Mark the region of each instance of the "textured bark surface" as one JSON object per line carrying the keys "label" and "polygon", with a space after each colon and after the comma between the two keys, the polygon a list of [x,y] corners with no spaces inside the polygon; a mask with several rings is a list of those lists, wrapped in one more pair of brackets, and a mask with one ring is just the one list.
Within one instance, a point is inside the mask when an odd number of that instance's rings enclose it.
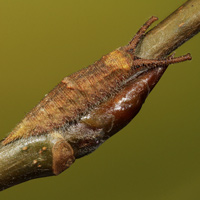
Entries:
{"label": "textured bark surface", "polygon": [[[88,154],[95,150],[99,145],[126,125],[137,114],[149,93],[160,79],[166,69],[168,64],[190,59],[189,55],[179,58],[170,57],[165,60],[147,60],[148,58],[153,59],[165,57],[184,42],[200,31],[200,0],[191,0],[186,3],[146,35],[137,47],[136,41],[141,32],[139,31],[131,42],[136,49],[136,54],[134,54],[134,48],[123,47],[116,50],[107,55],[89,67],[66,78],[41,101],[11,133],[0,145],[0,188],[1,190],[24,181],[35,178],[40,177],[59,174],[73,163],[75,159]],[[138,57],[144,58],[146,59],[138,59]]]}

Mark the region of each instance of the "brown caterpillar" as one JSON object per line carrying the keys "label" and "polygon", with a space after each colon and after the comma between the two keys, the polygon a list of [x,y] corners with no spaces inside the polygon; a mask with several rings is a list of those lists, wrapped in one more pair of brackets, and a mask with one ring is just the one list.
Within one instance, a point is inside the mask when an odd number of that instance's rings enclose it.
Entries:
{"label": "brown caterpillar", "polygon": [[148,94],[153,88],[160,78],[169,64],[177,63],[182,61],[191,60],[190,54],[175,58],[171,56],[165,59],[146,59],[135,57],[135,50],[139,42],[144,35],[149,26],[158,19],[152,16],[140,29],[128,45],[119,48],[104,56],[93,64],[65,78],[29,113],[26,116],[9,135],[9,136],[2,141],[2,145],[6,145],[21,138],[27,138],[31,136],[36,136],[55,133],[59,133],[70,143],[74,150],[75,157],[78,158],[93,151],[96,147],[122,128],[138,113]]}

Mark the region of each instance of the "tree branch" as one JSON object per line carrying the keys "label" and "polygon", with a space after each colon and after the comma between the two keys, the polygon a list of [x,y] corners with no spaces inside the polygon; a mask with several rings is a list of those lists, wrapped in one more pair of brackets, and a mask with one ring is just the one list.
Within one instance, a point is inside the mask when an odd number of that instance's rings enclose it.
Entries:
{"label": "tree branch", "polygon": [[138,46],[137,56],[144,58],[159,58],[168,55],[200,31],[200,0],[189,0],[170,15],[149,32],[145,37],[140,46]]}
{"label": "tree branch", "polygon": [[[157,83],[168,66],[155,68],[138,76],[136,80],[130,80],[121,90],[117,95],[101,105],[97,108],[95,108],[86,115],[82,116],[77,123],[71,124],[66,130],[54,129],[54,131],[43,134],[27,135],[26,128],[23,122],[17,129],[24,131],[25,136],[19,139],[3,140],[0,145],[0,190],[2,190],[22,182],[35,178],[54,175],[57,175],[69,167],[73,163],[75,159],[83,156],[95,150],[99,145],[126,125],[138,112],[148,94]],[[162,58],[168,55],[182,44],[200,31],[200,0],[190,0],[183,5],[158,25],[146,34],[137,47],[136,52],[136,56],[143,58]],[[133,107],[125,112],[119,111],[115,108],[118,101],[126,96],[126,102]],[[128,99],[127,94],[131,94],[132,96]],[[132,89],[138,87],[137,92]],[[68,83],[68,79],[63,80]],[[133,92],[136,97],[133,98]],[[121,107],[126,106],[121,104]],[[146,81],[143,86],[144,80]]]}

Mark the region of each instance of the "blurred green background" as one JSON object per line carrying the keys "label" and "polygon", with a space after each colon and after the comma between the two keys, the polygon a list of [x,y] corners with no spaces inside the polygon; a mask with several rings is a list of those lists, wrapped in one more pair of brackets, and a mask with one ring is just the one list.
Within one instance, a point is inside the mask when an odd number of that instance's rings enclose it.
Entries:
{"label": "blurred green background", "polygon": [[[90,155],[76,161],[72,167],[59,176],[33,180],[13,187],[0,193],[0,199],[10,200],[15,199],[25,200],[46,199],[50,200],[57,199],[83,199],[108,200],[112,199],[163,200],[186,200],[190,199],[195,200],[200,199],[200,119],[199,115],[200,107],[200,95],[199,91],[200,79],[200,61],[199,50],[200,39],[199,34],[175,51],[177,56],[190,52],[193,57],[192,61],[170,66],[159,83],[147,99],[140,113],[129,125],[102,145],[99,149]],[[152,15],[158,16],[161,21],[182,4],[183,0],[170,0],[166,1],[154,0],[149,1],[145,0],[103,0],[99,1],[85,0],[76,0],[72,1],[64,0],[25,0],[0,0],[0,88],[1,94],[0,103],[1,107],[0,118],[1,123],[0,130],[0,139],[4,138],[24,116],[28,112],[38,103],[41,98],[66,76],[78,70],[91,64],[105,54],[120,46],[127,44],[142,24]]]}

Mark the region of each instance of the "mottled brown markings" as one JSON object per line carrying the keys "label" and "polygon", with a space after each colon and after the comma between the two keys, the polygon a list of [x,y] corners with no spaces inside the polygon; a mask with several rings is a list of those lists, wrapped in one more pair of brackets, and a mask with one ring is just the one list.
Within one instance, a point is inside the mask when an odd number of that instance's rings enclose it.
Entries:
{"label": "mottled brown markings", "polygon": [[120,69],[124,69],[128,71],[129,71],[133,63],[133,58],[132,60],[131,56],[128,56],[123,52],[119,50],[117,50],[112,52],[106,56],[104,61],[105,65],[115,69],[116,70]]}
{"label": "mottled brown markings", "polygon": [[51,121],[53,119],[53,115],[51,114],[47,114],[48,117]]}
{"label": "mottled brown markings", "polygon": [[169,64],[186,60],[191,58],[189,55],[165,60],[153,60],[141,59],[134,56],[135,48],[148,27],[158,18],[153,17],[146,22],[127,46],[121,47],[105,56],[104,56],[98,61],[84,69],[66,78],[51,91],[31,112],[27,114],[23,121],[18,125],[2,143],[5,145],[19,138],[37,135],[46,134],[56,129],[69,126],[71,124],[80,120],[80,118],[98,105],[106,101],[111,97],[116,95],[132,76],[135,79],[138,72],[142,72],[157,66],[165,66]]}

